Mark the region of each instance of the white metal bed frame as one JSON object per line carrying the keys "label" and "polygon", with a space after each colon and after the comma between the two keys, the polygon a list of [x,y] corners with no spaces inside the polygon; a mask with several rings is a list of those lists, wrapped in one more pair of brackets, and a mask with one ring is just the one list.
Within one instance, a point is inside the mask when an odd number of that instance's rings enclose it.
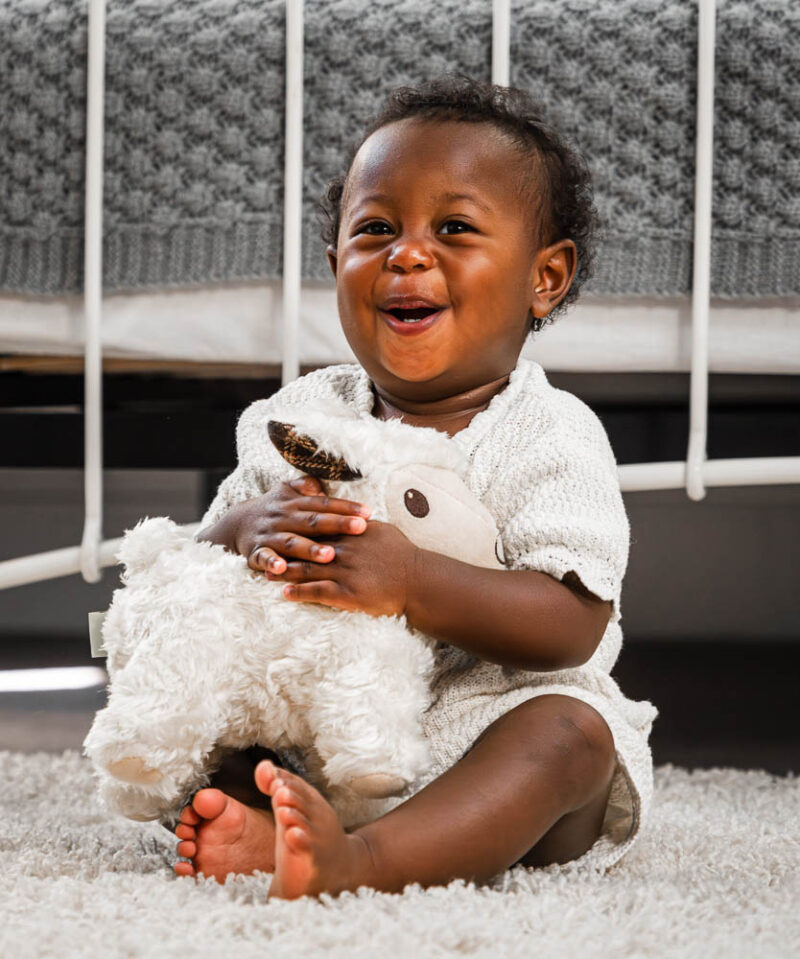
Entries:
{"label": "white metal bed frame", "polygon": [[[690,383],[690,427],[686,461],[629,464],[618,468],[622,491],[685,489],[692,500],[702,500],[708,487],[800,483],[800,457],[706,459],[708,396],[708,332],[709,328],[715,27],[716,0],[698,0],[698,62],[693,284],[692,289],[692,353]],[[88,0],[89,20],[86,173],[85,285],[85,518],[81,545],[0,562],[0,589],[81,572],[87,582],[98,582],[103,567],[113,565],[121,539],[102,540],[103,476],[102,433],[102,197],[103,175],[105,0]],[[286,0],[286,124],[283,265],[282,379],[285,384],[299,375],[298,333],[301,278],[303,87],[303,0]],[[509,84],[510,26],[510,0],[493,0],[492,82],[505,85]]]}

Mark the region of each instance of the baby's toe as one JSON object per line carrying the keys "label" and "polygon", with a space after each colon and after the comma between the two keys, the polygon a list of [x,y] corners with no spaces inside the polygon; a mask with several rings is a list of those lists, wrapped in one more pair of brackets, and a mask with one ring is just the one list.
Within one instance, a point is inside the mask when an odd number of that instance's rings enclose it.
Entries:
{"label": "baby's toe", "polygon": [[[314,788],[299,776],[283,768],[275,767],[268,761],[263,761],[256,769],[256,782],[260,789],[279,801],[283,801],[276,795],[281,788],[287,789],[291,795],[284,800],[292,805],[313,802],[319,795]],[[262,766],[272,766],[271,770],[266,769],[262,770]]]}
{"label": "baby's toe", "polygon": [[175,873],[179,876],[195,876],[195,870],[193,865],[188,862],[179,862],[175,864],[174,869]]}
{"label": "baby's toe", "polygon": [[280,771],[270,760],[263,760],[257,764],[254,773],[254,779],[259,790],[266,795],[270,795],[274,783]]}
{"label": "baby's toe", "polygon": [[286,830],[285,839],[291,849],[296,853],[309,852],[312,848],[312,841],[309,832],[305,829],[294,826]]}
{"label": "baby's toe", "polygon": [[274,806],[291,807],[301,810],[305,810],[307,803],[296,791],[285,784],[278,784],[273,790],[271,794]]}
{"label": "baby's toe", "polygon": [[193,798],[192,803],[194,813],[205,819],[214,819],[221,815],[228,804],[229,797],[219,789],[213,788],[206,788],[197,792]]}
{"label": "baby's toe", "polygon": [[182,824],[193,826],[199,823],[201,817],[194,811],[190,805],[186,805],[180,812],[179,819]]}
{"label": "baby's toe", "polygon": [[278,807],[275,815],[280,824],[286,827],[298,827],[303,829],[308,833],[311,829],[311,823],[309,819],[300,809],[290,806],[282,806]]}
{"label": "baby's toe", "polygon": [[179,856],[190,859],[194,857],[197,853],[197,846],[195,842],[191,841],[183,841],[177,844],[177,852]]}
{"label": "baby's toe", "polygon": [[196,829],[192,826],[181,823],[175,828],[175,834],[178,839],[185,840],[194,840],[196,837]]}

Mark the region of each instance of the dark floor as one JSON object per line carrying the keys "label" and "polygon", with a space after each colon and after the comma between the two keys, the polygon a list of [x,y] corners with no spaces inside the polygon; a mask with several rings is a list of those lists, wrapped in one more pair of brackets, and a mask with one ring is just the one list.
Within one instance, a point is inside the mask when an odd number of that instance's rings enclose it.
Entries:
{"label": "dark floor", "polygon": [[723,766],[764,769],[779,774],[800,773],[800,709],[797,692],[800,669],[800,643],[776,642],[668,641],[627,642],[613,673],[624,693],[631,699],[649,699],[661,711],[652,731],[651,743],[656,763],[671,763],[689,768]]}
{"label": "dark floor", "polygon": [[[689,768],[722,766],[764,769],[777,774],[800,773],[800,709],[796,693],[800,672],[800,643],[747,643],[628,640],[613,674],[626,694],[633,699],[649,699],[661,710],[650,739],[656,764],[671,763]],[[59,751],[80,746],[95,711],[104,704],[104,690],[100,687],[88,690],[30,693],[0,694],[0,749]],[[46,640],[20,639],[0,639],[0,669],[48,666],[103,664],[89,656],[87,639]]]}

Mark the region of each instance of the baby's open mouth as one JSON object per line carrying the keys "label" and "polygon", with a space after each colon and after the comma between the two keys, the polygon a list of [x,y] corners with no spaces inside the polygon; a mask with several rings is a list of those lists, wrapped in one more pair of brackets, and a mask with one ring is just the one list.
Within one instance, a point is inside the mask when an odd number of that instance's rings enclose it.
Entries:
{"label": "baby's open mouth", "polygon": [[405,323],[412,323],[419,322],[434,313],[439,312],[439,308],[433,307],[418,307],[409,309],[393,308],[386,311],[399,320]]}

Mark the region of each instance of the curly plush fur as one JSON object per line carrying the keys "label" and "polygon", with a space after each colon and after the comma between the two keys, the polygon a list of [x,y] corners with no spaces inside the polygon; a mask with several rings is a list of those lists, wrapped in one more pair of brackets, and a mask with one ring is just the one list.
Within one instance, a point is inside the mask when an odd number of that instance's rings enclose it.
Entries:
{"label": "curly plush fur", "polygon": [[[311,779],[326,792],[348,825],[380,812],[374,800],[406,791],[426,768],[427,752],[419,719],[429,704],[434,641],[407,626],[404,617],[377,616],[285,601],[281,585],[251,571],[244,558],[193,538],[167,518],[146,519],[125,536],[118,558],[125,566],[122,589],[116,591],[103,628],[111,681],[108,705],[98,713],[84,746],[99,776],[102,795],[111,807],[131,818],[144,820],[174,815],[192,793],[206,784],[222,751],[260,744],[276,749],[296,747],[304,751]],[[370,503],[373,518],[395,523],[416,544],[480,565],[499,566],[494,553],[497,530],[489,513],[469,492],[459,476],[459,453],[442,433],[358,416],[346,409],[285,413],[280,420],[282,433],[301,438],[319,458],[317,474],[344,464],[357,478],[328,485],[332,494]],[[422,495],[428,511],[409,510],[409,492]]]}

